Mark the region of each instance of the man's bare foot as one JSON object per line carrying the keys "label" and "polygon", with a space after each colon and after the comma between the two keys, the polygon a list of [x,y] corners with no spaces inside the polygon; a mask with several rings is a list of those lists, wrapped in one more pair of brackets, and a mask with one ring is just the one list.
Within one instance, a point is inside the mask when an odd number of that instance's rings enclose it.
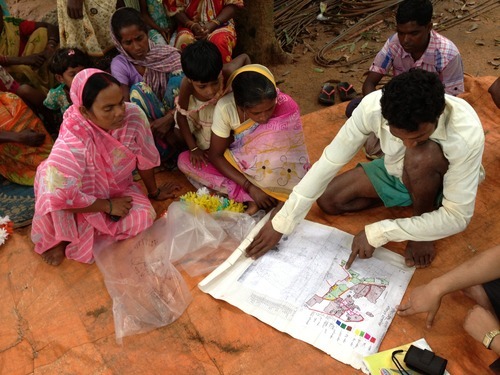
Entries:
{"label": "man's bare foot", "polygon": [[247,202],[247,208],[245,211],[245,213],[251,216],[258,212],[259,209],[257,205],[254,201],[251,201]]}
{"label": "man's bare foot", "polygon": [[488,297],[482,285],[477,285],[469,287],[463,290],[463,293],[468,297],[475,301],[478,304],[484,308],[494,313],[494,310],[489,298]]}
{"label": "man's bare foot", "polygon": [[405,262],[408,267],[424,268],[429,266],[434,259],[435,253],[434,243],[430,241],[428,242],[421,242],[409,241],[406,247],[405,252]]}
{"label": "man's bare foot", "polygon": [[48,264],[53,266],[57,266],[61,264],[65,257],[65,249],[67,245],[66,241],[61,243],[50,249],[41,254],[42,259]]}

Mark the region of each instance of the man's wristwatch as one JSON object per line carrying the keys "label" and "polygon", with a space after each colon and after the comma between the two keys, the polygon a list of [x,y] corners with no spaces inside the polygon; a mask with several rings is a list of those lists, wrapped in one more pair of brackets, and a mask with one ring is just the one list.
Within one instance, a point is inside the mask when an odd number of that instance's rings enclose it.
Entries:
{"label": "man's wristwatch", "polygon": [[483,344],[487,349],[491,349],[490,347],[494,338],[498,335],[500,335],[500,330],[496,329],[497,330],[493,330],[485,334],[484,338],[483,339]]}

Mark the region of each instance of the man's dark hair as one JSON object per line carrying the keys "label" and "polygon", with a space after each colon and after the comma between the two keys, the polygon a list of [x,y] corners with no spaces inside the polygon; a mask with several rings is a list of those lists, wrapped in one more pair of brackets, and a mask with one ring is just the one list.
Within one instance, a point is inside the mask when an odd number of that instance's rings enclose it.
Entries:
{"label": "man's dark hair", "polygon": [[421,69],[413,69],[395,77],[382,88],[383,93],[380,101],[383,116],[391,126],[411,132],[418,130],[420,125],[427,122],[431,123],[436,122],[443,111],[445,106],[445,96],[444,86],[436,73],[428,72]]}
{"label": "man's dark hair", "polygon": [[215,81],[218,79],[223,67],[222,56],[216,45],[209,41],[204,40],[200,40],[185,47],[181,55],[181,64],[185,76],[193,81],[198,81],[204,83]]}
{"label": "man's dark hair", "polygon": [[430,0],[406,0],[401,2],[397,10],[396,15],[396,20],[397,24],[405,24],[414,20],[419,26],[423,26],[427,25],[431,22],[433,13],[433,6]]}

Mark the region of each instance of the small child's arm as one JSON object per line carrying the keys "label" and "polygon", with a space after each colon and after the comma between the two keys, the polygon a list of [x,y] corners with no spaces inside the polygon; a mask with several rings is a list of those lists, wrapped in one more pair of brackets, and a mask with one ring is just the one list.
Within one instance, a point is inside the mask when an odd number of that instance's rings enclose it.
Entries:
{"label": "small child's arm", "polygon": [[229,62],[223,65],[222,72],[224,79],[224,85],[227,81],[227,80],[233,72],[241,67],[246,65],[251,64],[251,60],[249,56],[248,55],[244,53],[245,54],[241,54],[234,58]]}
{"label": "small child's arm", "polygon": [[[182,136],[186,143],[190,152],[190,160],[192,165],[197,168],[201,168],[203,164],[207,165],[207,159],[203,150],[199,149],[195,138],[191,132],[188,121],[186,116],[181,113],[178,109],[175,116],[176,122],[180,130]],[[192,85],[189,81],[187,77],[184,77],[181,83],[178,99],[177,108],[178,108],[188,111],[189,101],[190,97],[193,93]]]}

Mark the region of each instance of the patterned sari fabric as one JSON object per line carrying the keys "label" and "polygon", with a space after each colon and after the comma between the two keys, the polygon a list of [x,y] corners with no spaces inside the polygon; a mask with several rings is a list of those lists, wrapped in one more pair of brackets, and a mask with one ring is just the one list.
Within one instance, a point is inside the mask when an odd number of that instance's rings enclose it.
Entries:
{"label": "patterned sari fabric", "polygon": [[[274,114],[267,123],[259,124],[251,120],[245,121],[234,133],[234,140],[225,154],[226,159],[250,181],[271,196],[282,201],[286,200],[294,187],[311,167],[304,139],[302,125],[298,106],[291,97],[283,93],[279,93]],[[253,200],[240,186],[220,173],[213,165],[204,166],[201,170],[194,168],[189,161],[189,151],[180,155],[178,163],[179,167],[191,181],[198,182],[214,190],[218,191],[239,202],[245,202]]]}
{"label": "patterned sari fabric", "polygon": [[90,56],[95,57],[102,57],[113,48],[113,44],[109,34],[108,26],[111,17],[116,8],[116,0],[85,0],[83,3],[83,19],[74,19],[70,18],[67,12],[67,0],[57,0],[57,11],[60,34],[60,47],[64,48],[68,47],[77,48],[85,52]]}
{"label": "patterned sari fabric", "polygon": [[52,139],[41,121],[18,96],[5,92],[0,92],[0,131],[10,131],[19,133],[24,130],[32,130],[36,132],[45,134],[45,141],[40,147],[33,147],[17,143],[0,143],[0,174],[10,181],[22,185],[33,186],[36,170],[40,163],[49,156],[53,143]]}
{"label": "patterned sari fabric", "polygon": [[[154,21],[160,28],[164,29],[168,29],[172,27],[172,20],[167,16],[165,8],[161,0],[147,0],[147,4],[148,12]],[[165,40],[162,35],[154,30],[156,32],[152,34],[150,29],[149,37],[157,44],[169,44],[169,40]]]}
{"label": "patterned sari fabric", "polygon": [[138,105],[144,111],[148,118],[155,120],[164,116],[168,111],[173,109],[175,105],[175,98],[178,96],[180,88],[180,84],[184,75],[181,71],[176,71],[178,72],[170,74],[170,75],[164,97],[160,98],[156,95],[148,84],[143,81],[133,84],[130,88],[130,101]]}
{"label": "patterned sari fabric", "polygon": [[0,91],[7,91],[12,93],[16,93],[20,85],[13,78],[6,70],[3,66],[0,66]]}
{"label": "patterned sari fabric", "polygon": [[[131,57],[123,48],[115,35],[110,31],[111,37],[116,48],[131,64],[142,66],[146,68],[143,78],[145,83],[149,86],[155,95],[159,98],[163,99],[166,95],[168,90],[173,90],[168,86],[171,73],[178,76],[182,69],[179,51],[175,48],[168,45],[157,45],[149,39],[149,51],[143,60],[137,60]],[[173,109],[173,99],[169,105]]]}
{"label": "patterned sari fabric", "polygon": [[[143,82],[139,82],[132,85],[130,89],[130,101],[143,110],[143,111],[149,119],[155,120],[165,116],[167,110],[162,101],[161,102],[148,85]],[[177,157],[178,153],[177,146],[170,144],[163,139],[155,138],[155,144],[162,161],[167,161]],[[182,76],[178,75],[176,76],[171,76],[171,80],[169,82],[173,79],[179,79],[179,83],[182,79]],[[174,96],[174,91],[170,93]],[[178,89],[175,94],[178,95]]]}
{"label": "patterned sari fabric", "polygon": [[[243,0],[163,0],[167,10],[168,15],[172,17],[179,12],[184,12],[191,21],[198,22],[208,22],[215,19],[226,5],[234,5],[243,8]],[[230,62],[232,58],[232,53],[237,40],[234,22],[232,19],[216,28],[208,37],[208,40],[215,44],[221,52],[224,63]],[[195,41],[194,35],[190,29],[179,26],[175,44],[177,48],[182,49]]]}
{"label": "patterned sari fabric", "polygon": [[[149,15],[156,24],[156,25],[162,29],[168,29],[173,27],[173,21],[167,16],[165,7],[161,0],[146,0],[146,4]],[[158,31],[154,29],[150,29],[148,33],[148,37],[156,44],[161,45],[166,45],[170,44],[170,40],[165,40],[163,36]],[[131,7],[139,11],[141,10],[140,5],[138,0],[124,0],[125,7]]]}
{"label": "patterned sari fabric", "polygon": [[[24,46],[21,40],[20,26],[24,20],[11,17],[4,17],[4,27],[0,35],[0,55],[9,57],[27,56],[45,51],[48,40],[47,33],[47,29],[42,27],[34,30],[29,37]],[[48,88],[52,85],[53,79],[48,69],[48,60],[43,65],[36,69],[26,65],[12,65],[4,68],[11,74],[15,80],[21,84],[26,83],[43,90],[47,92]]]}
{"label": "patterned sari fabric", "polygon": [[273,116],[266,124],[258,124],[251,120],[247,120],[240,128],[236,129],[233,142],[225,154],[227,160],[244,174],[250,182],[263,190],[269,195],[281,201],[285,201],[295,185],[301,180],[310,167],[309,159],[305,143],[299,109],[297,105],[290,96],[280,93],[277,99],[277,105]]}
{"label": "patterned sari fabric", "polygon": [[[149,51],[143,60],[135,60],[125,51],[111,29],[111,36],[114,44],[121,55],[125,56],[128,61],[134,65],[144,66],[146,69],[142,82],[135,83],[130,88],[130,101],[138,105],[145,113],[149,119],[155,120],[165,116],[168,111],[174,108],[174,98],[178,95],[181,82],[184,76],[180,60],[180,52],[175,48],[168,45],[158,45],[149,39]],[[162,160],[166,160],[171,159],[172,155],[177,155],[177,150],[162,139],[156,139],[156,146],[160,154]]]}
{"label": "patterned sari fabric", "polygon": [[5,16],[10,16],[10,14],[8,8],[8,7],[5,0],[0,0],[0,5],[2,9],[4,17]]}
{"label": "patterned sari fabric", "polygon": [[[81,104],[81,96],[86,82],[91,75],[101,71],[94,69],[86,69],[75,76],[71,89],[71,97],[73,104],[65,113],[59,136],[49,157],[38,169],[35,182],[35,214],[32,226],[32,238],[37,253],[43,253],[63,241],[69,242],[66,248],[66,257],[86,263],[93,262],[93,244],[99,234],[108,235],[119,241],[135,235],[152,225],[156,214],[148,199],[142,191],[139,185],[133,182],[132,172],[136,169],[147,170],[159,165],[159,158],[147,120],[143,112],[134,104],[126,103],[126,113],[122,127],[108,132],[83,117],[78,109]],[[132,207],[127,215],[123,217],[117,222],[112,221],[106,212],[73,213],[68,210],[87,207],[94,203],[96,199],[105,199],[132,196]]]}

